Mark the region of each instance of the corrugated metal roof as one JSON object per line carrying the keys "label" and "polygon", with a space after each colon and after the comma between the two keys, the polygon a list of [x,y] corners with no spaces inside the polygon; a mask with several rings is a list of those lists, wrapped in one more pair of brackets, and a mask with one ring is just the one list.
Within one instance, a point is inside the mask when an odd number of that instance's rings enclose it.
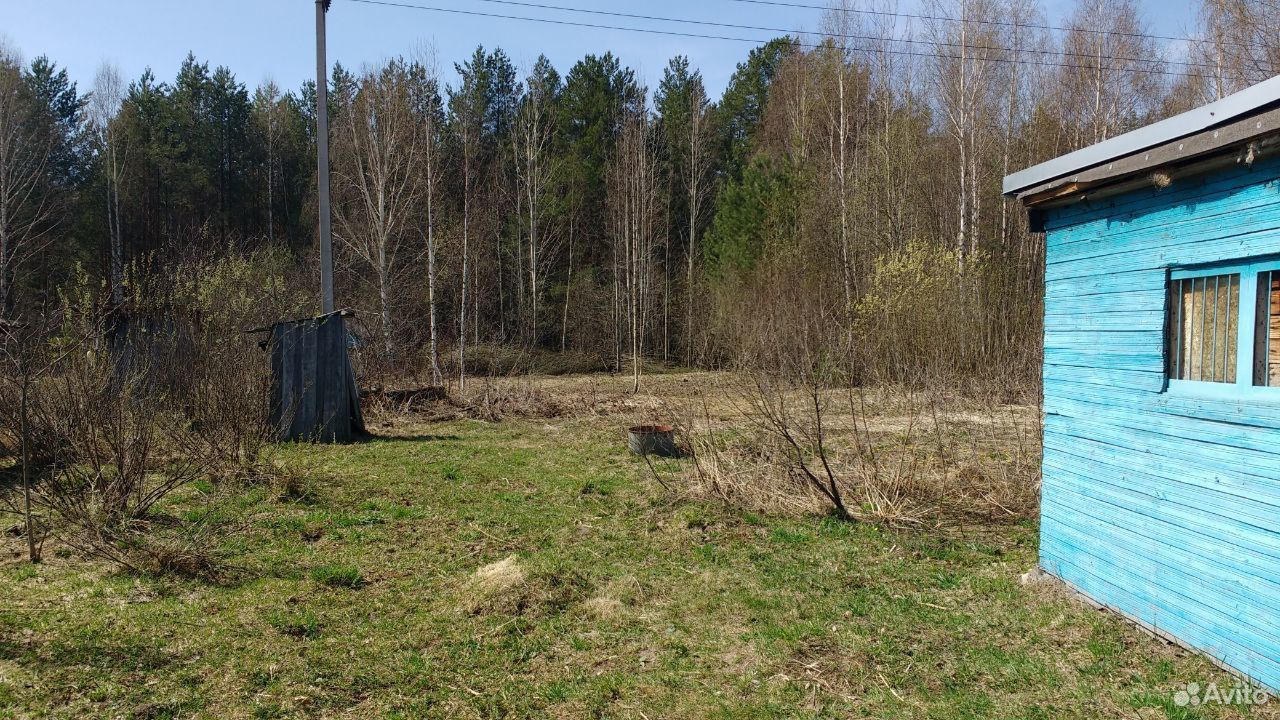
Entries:
{"label": "corrugated metal roof", "polygon": [[1168,142],[1200,132],[1229,121],[1251,114],[1271,105],[1280,103],[1280,75],[1217,101],[1048,161],[1005,177],[1003,187],[1005,194],[1015,194],[1023,190]]}

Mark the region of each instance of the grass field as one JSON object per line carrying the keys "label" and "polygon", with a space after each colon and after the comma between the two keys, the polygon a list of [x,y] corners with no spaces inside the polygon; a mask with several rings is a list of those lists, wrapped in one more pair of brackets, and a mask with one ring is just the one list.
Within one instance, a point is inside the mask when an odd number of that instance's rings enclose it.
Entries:
{"label": "grass field", "polygon": [[[1027,521],[909,531],[813,516],[767,516],[664,490],[643,462],[627,455],[621,431],[628,420],[660,413],[661,401],[627,400],[608,379],[580,381],[614,403],[611,411],[554,418],[378,422],[378,439],[349,447],[279,447],[272,459],[301,478],[286,489],[264,485],[241,495],[234,512],[247,524],[232,540],[231,568],[221,582],[131,576],[50,548],[48,562],[36,567],[20,563],[21,540],[6,536],[0,575],[0,717],[206,718],[486,718],[513,717],[592,718],[1182,718],[1235,716],[1235,708],[1177,708],[1173,693],[1188,682],[1234,684],[1205,660],[1169,647],[1047,585],[1020,586],[1019,575],[1036,564],[1036,527]],[[658,392],[697,385],[698,377],[663,376]],[[658,468],[677,478],[682,460]]]}

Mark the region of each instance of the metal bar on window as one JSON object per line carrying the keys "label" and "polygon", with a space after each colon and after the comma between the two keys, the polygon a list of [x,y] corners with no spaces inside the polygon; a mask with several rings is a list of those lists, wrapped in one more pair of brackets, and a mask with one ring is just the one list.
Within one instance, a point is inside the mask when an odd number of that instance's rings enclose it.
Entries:
{"label": "metal bar on window", "polygon": [[1184,280],[1185,303],[1184,312],[1184,332],[1185,336],[1183,340],[1184,367],[1183,371],[1184,379],[1189,380],[1193,379],[1194,365],[1194,358],[1192,352],[1194,345],[1194,327],[1196,307],[1194,291],[1195,282],[1193,279],[1188,281]]}
{"label": "metal bar on window", "polygon": [[1264,307],[1268,300],[1267,296],[1271,278],[1270,271],[1259,271],[1252,274],[1256,285],[1252,296],[1253,314],[1249,329],[1251,360],[1250,366],[1252,386],[1264,387],[1268,385],[1266,362],[1269,341],[1267,327],[1268,308]]}
{"label": "metal bar on window", "polygon": [[1227,284],[1222,332],[1223,336],[1223,353],[1222,358],[1223,378],[1223,382],[1228,382],[1230,377],[1228,362],[1230,351],[1231,300],[1234,279],[1231,275],[1226,276]]}
{"label": "metal bar on window", "polygon": [[1176,344],[1173,350],[1174,371],[1173,378],[1182,379],[1183,337],[1184,284],[1186,280],[1178,280],[1173,283],[1175,288],[1177,305],[1176,318]]}
{"label": "metal bar on window", "polygon": [[1216,354],[1218,343],[1220,291],[1220,282],[1221,276],[1214,276],[1214,284],[1213,304],[1214,310],[1213,321],[1210,327],[1212,335],[1209,354],[1210,361],[1210,382],[1218,382],[1217,354]]}
{"label": "metal bar on window", "polygon": [[[1215,328],[1215,333],[1220,333],[1223,347],[1223,357],[1224,359],[1227,346],[1226,339],[1226,332],[1229,322],[1229,308],[1223,307],[1220,319],[1220,329]],[[1225,291],[1225,296],[1219,301],[1219,305],[1229,305],[1230,299],[1229,291],[1230,283],[1230,276],[1222,276],[1227,282],[1227,288]],[[1225,361],[1221,368],[1222,372],[1220,381],[1225,382],[1227,378],[1226,374]],[[1215,366],[1220,358],[1215,354]]]}
{"label": "metal bar on window", "polygon": [[[1231,294],[1232,278],[1230,275],[1226,275],[1227,286],[1225,293],[1223,314],[1221,320],[1222,327],[1221,329],[1223,349],[1221,358],[1222,362],[1222,382],[1227,382],[1229,377],[1226,360],[1230,349],[1229,339]],[[1215,357],[1215,363],[1219,360]]]}
{"label": "metal bar on window", "polygon": [[[1205,351],[1206,347],[1205,338],[1207,324],[1208,320],[1207,315],[1207,277],[1200,280],[1200,289],[1199,293],[1195,293],[1193,284],[1193,294],[1198,294],[1200,302],[1201,314],[1198,330],[1200,348],[1199,349],[1199,365],[1196,379],[1200,381],[1204,380],[1204,374]],[[1193,344],[1195,339],[1193,336]]]}
{"label": "metal bar on window", "polygon": [[1184,308],[1184,326],[1183,331],[1185,336],[1183,340],[1184,370],[1183,368],[1184,379],[1191,380],[1193,376],[1194,362],[1192,351],[1194,344],[1195,300],[1194,290],[1195,280],[1185,281],[1183,291],[1185,295],[1184,300],[1186,304]]}
{"label": "metal bar on window", "polygon": [[1255,339],[1254,346],[1255,355],[1260,355],[1254,359],[1254,386],[1270,387],[1269,368],[1270,322],[1270,297],[1272,281],[1272,271],[1258,273],[1259,285],[1255,302],[1256,314],[1254,332]]}

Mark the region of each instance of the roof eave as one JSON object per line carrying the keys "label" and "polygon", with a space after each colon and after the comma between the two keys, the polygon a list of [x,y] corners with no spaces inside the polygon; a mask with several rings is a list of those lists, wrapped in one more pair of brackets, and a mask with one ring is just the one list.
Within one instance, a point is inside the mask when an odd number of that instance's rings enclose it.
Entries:
{"label": "roof eave", "polygon": [[1280,104],[1280,75],[1215,102],[1138,129],[1012,174],[1004,178],[1003,191],[1005,195],[1017,195],[1027,190],[1118,159],[1213,128],[1251,114],[1255,114],[1273,105]]}

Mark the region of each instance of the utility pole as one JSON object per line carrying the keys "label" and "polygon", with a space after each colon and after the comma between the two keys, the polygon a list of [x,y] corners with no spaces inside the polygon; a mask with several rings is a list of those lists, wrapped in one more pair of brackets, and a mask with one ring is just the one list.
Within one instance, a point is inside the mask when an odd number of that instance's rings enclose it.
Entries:
{"label": "utility pole", "polygon": [[322,314],[329,314],[335,311],[333,280],[331,221],[330,210],[329,135],[328,126],[326,36],[326,15],[332,0],[316,0],[317,122],[317,173],[320,253],[322,296]]}
{"label": "utility pole", "polygon": [[331,235],[328,113],[325,21],[331,0],[316,0],[316,62],[317,172],[322,312],[321,316],[281,321],[259,331],[268,331],[272,373],[270,420],[279,441],[347,442],[365,433],[358,384],[349,356],[350,336],[345,327],[343,314],[335,311]]}

